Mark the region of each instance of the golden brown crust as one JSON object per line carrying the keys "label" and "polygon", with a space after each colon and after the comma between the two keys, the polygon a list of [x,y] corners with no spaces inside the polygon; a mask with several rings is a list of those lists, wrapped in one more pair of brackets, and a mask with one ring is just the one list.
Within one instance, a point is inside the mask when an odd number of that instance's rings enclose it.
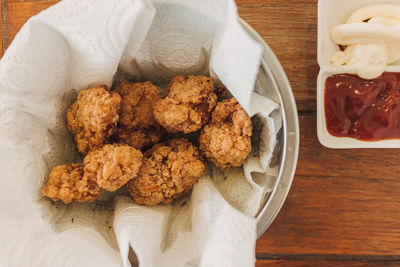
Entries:
{"label": "golden brown crust", "polygon": [[118,93],[107,91],[104,85],[80,91],[77,99],[68,110],[67,115],[67,120],[68,128],[74,136],[78,147],[79,152],[85,155],[90,151],[102,147],[107,141],[107,140],[115,131],[119,117],[118,112],[120,108],[121,99]]}
{"label": "golden brown crust", "polygon": [[114,191],[120,188],[130,180],[136,177],[139,170],[142,164],[142,153],[134,148],[126,145],[114,144],[113,145],[107,144],[100,149],[92,151],[85,157],[83,162],[84,166],[84,178],[97,181],[97,183],[100,187],[109,191]]}
{"label": "golden brown crust", "polygon": [[157,124],[154,118],[153,113],[153,105],[161,99],[161,95],[157,87],[149,81],[145,82],[140,82],[134,83],[126,81],[122,81],[116,88],[115,91],[119,93],[122,99],[119,124],[124,127],[130,129],[139,129],[147,127],[156,125]]}
{"label": "golden brown crust", "polygon": [[208,122],[211,112],[215,106],[218,98],[214,92],[214,84],[211,78],[203,76],[196,76],[190,75],[188,76],[178,76],[172,79],[167,89],[168,95],[162,100],[158,101],[154,107],[154,116],[158,123],[169,132],[174,133],[180,132],[189,133],[199,130],[204,124]]}
{"label": "golden brown crust", "polygon": [[115,91],[119,93],[122,98],[121,109],[119,113],[120,118],[117,130],[115,135],[119,142],[122,142],[132,146],[138,149],[155,144],[159,141],[163,133],[159,125],[154,118],[153,109],[154,104],[161,99],[161,95],[157,87],[150,82],[141,82],[135,83],[124,81],[119,84]]}
{"label": "golden brown crust", "polygon": [[213,162],[218,167],[224,170],[234,167],[241,166],[251,150],[251,146],[252,124],[250,118],[237,101],[233,98],[218,103],[212,114],[211,122],[203,128],[199,140],[201,149],[209,161]]}
{"label": "golden brown crust", "polygon": [[159,142],[161,137],[164,134],[161,128],[158,124],[157,126],[153,126],[146,128],[132,131],[126,130],[122,128],[118,128],[115,135],[120,142],[131,146],[137,149],[140,149],[145,147],[149,147]]}
{"label": "golden brown crust", "polygon": [[48,197],[54,201],[61,201],[65,203],[76,202],[91,202],[95,200],[100,196],[103,191],[97,184],[95,179],[94,181],[89,177],[83,178],[83,164],[65,164],[57,166],[50,172],[48,181],[46,186],[42,190],[42,194],[47,197]]}
{"label": "golden brown crust", "polygon": [[145,156],[143,160],[143,164],[139,172],[138,177],[127,183],[127,188],[137,204],[146,205],[150,206],[160,204],[167,204],[179,198],[188,192],[203,174],[205,170],[205,164],[203,161],[198,149],[194,145],[184,138],[172,139],[164,143],[158,144],[149,150],[145,152]]}

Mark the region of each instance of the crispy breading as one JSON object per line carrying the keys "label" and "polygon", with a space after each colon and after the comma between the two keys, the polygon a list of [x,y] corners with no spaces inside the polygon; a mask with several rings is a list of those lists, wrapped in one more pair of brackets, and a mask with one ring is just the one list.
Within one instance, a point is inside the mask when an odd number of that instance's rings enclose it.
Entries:
{"label": "crispy breading", "polygon": [[84,159],[83,163],[84,165],[84,178],[97,181],[97,183],[100,187],[109,191],[114,191],[125,185],[130,180],[136,177],[139,170],[142,164],[142,153],[138,150],[128,145],[112,144],[107,144],[100,149],[91,151]]}
{"label": "crispy breading", "polygon": [[144,154],[143,164],[138,174],[137,178],[133,179],[127,184],[127,188],[137,204],[146,205],[150,206],[160,204],[167,204],[184,195],[191,190],[193,186],[203,174],[206,166],[201,156],[197,147],[184,138],[172,139],[164,143],[158,144],[154,146]]}
{"label": "crispy breading", "polygon": [[127,144],[137,149],[145,148],[146,147],[150,147],[154,144],[159,143],[160,139],[163,134],[163,131],[159,125],[148,127],[147,128],[129,131],[122,128],[118,128],[115,135],[120,142]]}
{"label": "crispy breading", "polygon": [[252,149],[251,145],[252,125],[250,118],[237,101],[236,99],[232,98],[218,103],[212,114],[211,122],[203,128],[199,140],[200,148],[203,152],[209,161],[213,162],[216,166],[224,170],[234,167],[241,166]]}
{"label": "crispy breading", "polygon": [[96,181],[89,177],[83,178],[83,164],[65,164],[54,167],[50,173],[47,185],[42,190],[42,194],[47,197],[48,197],[54,201],[61,201],[65,203],[76,202],[91,202],[97,199],[103,191],[97,184]]}
{"label": "crispy breading", "polygon": [[106,143],[108,138],[114,133],[119,119],[118,112],[120,108],[121,98],[118,93],[106,91],[105,86],[99,86],[80,91],[76,100],[67,111],[67,123],[69,129],[75,138],[79,152],[85,155],[90,151],[94,149],[100,148]]}
{"label": "crispy breading", "polygon": [[154,118],[153,109],[154,104],[161,99],[161,95],[157,87],[150,82],[138,82],[136,83],[125,81],[119,84],[115,90],[122,98],[121,108],[119,114],[120,117],[117,130],[115,135],[118,141],[125,143],[139,149],[158,143],[163,133],[161,128]]}
{"label": "crispy breading", "polygon": [[167,89],[167,96],[162,100],[158,101],[154,107],[154,116],[158,123],[169,132],[173,133],[182,132],[186,134],[198,130],[209,121],[210,114],[217,102],[217,97],[213,90],[215,90],[213,81],[210,77],[188,75],[190,76],[178,76],[172,79]]}

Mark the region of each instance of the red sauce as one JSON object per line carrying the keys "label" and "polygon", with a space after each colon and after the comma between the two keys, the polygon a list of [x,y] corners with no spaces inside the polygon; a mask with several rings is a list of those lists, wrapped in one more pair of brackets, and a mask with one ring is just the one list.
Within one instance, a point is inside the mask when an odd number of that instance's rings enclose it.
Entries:
{"label": "red sauce", "polygon": [[328,131],[331,135],[339,137],[349,137],[367,141],[375,141],[387,139],[400,139],[400,73],[385,73],[381,76],[372,80],[364,80],[355,75],[346,74],[334,75],[327,78],[325,85],[325,109],[326,123]]}

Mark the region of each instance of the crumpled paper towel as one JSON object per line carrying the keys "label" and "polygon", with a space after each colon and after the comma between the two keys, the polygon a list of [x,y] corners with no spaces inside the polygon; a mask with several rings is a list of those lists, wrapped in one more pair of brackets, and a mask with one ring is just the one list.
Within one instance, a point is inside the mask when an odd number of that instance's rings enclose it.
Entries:
{"label": "crumpled paper towel", "polygon": [[[30,19],[23,27],[0,61],[0,186],[0,266],[129,266],[128,255],[129,247],[133,248],[142,266],[250,266],[254,264],[254,248],[256,237],[256,221],[254,217],[262,200],[268,193],[276,175],[270,164],[282,118],[273,116],[271,112],[279,108],[277,104],[252,92],[257,74],[262,47],[246,34],[238,22],[234,0],[148,0],[64,0]],[[79,162],[81,158],[66,127],[65,113],[79,90],[96,85],[105,84],[110,86],[117,77],[129,76],[138,80],[149,79],[161,83],[176,75],[185,74],[209,74],[223,82],[242,105],[255,119],[255,141],[252,152],[243,167],[224,173],[211,167],[194,188],[191,198],[181,200],[169,206],[143,207],[133,204],[129,197],[106,195],[94,203],[66,205],[52,202],[42,197],[40,191],[51,169],[58,164]]]}

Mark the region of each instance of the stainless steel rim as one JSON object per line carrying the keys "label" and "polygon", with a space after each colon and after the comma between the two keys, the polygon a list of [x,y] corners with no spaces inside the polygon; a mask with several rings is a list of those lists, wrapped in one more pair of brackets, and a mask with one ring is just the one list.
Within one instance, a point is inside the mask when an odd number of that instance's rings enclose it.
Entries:
{"label": "stainless steel rim", "polygon": [[240,18],[240,21],[247,32],[256,40],[264,46],[264,52],[260,68],[264,69],[271,77],[273,81],[277,96],[280,102],[283,120],[282,133],[282,142],[279,174],[272,191],[262,207],[256,217],[257,221],[257,237],[261,237],[271,224],[279,212],[287,196],[290,189],[296,168],[298,156],[300,139],[299,136],[300,134],[297,109],[295,101],[291,87],[287,77],[279,61],[271,49],[253,28]]}

